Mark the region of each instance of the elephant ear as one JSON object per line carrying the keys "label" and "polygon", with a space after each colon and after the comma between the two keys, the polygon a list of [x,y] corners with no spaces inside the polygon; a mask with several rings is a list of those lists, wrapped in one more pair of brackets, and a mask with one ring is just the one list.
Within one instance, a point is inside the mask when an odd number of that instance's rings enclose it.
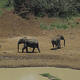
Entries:
{"label": "elephant ear", "polygon": [[64,40],[64,36],[62,35],[60,36],[61,40]]}
{"label": "elephant ear", "polygon": [[64,36],[61,36],[61,40],[64,40],[64,48],[65,46],[65,41]]}

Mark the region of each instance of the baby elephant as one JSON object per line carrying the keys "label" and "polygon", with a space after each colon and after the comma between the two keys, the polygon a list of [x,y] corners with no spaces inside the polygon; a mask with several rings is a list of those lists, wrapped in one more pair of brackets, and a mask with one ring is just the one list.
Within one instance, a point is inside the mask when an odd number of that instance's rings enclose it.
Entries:
{"label": "baby elephant", "polygon": [[18,43],[18,53],[19,51],[19,44],[23,43],[24,45],[24,47],[22,48],[22,52],[23,54],[25,48],[26,50],[27,53],[28,51],[28,47],[29,47],[33,48],[32,52],[34,52],[35,48],[37,48],[40,54],[39,44],[37,40],[35,39],[31,39],[23,38],[19,40]]}
{"label": "baby elephant", "polygon": [[60,49],[61,48],[61,44],[60,41],[63,40],[64,40],[64,47],[65,45],[65,40],[63,36],[62,35],[58,35],[52,39],[51,42],[53,46],[54,49],[54,45],[58,48],[56,49]]}

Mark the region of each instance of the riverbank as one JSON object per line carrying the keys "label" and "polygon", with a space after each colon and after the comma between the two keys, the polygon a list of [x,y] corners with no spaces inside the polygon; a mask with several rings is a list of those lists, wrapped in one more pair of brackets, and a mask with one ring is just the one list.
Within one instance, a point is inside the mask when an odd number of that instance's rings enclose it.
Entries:
{"label": "riverbank", "polygon": [[[80,18],[76,18],[73,20],[69,23],[66,20],[58,18],[49,18],[47,17],[36,19],[34,17],[28,20],[25,20],[14,14],[10,12],[6,12],[8,13],[4,13],[3,16],[0,17],[0,67],[3,68],[8,68],[25,67],[51,67],[55,66],[56,67],[63,67],[67,68],[80,69],[80,37]],[[17,52],[17,44],[18,40],[22,38],[27,36],[34,37],[38,40],[40,49],[41,52],[39,54],[36,48],[35,53],[31,53],[32,49],[30,47],[29,49],[29,53],[21,53],[21,50],[23,46],[24,45],[20,45],[20,53]],[[41,23],[45,23],[45,25],[50,25],[52,23],[57,23],[55,22],[64,23],[68,23],[68,26],[71,23],[72,26],[74,22],[78,24],[74,25],[75,28],[69,27],[71,28],[63,29],[56,29],[56,28],[51,30],[47,30],[41,29]],[[65,47],[64,47],[63,43],[65,42],[61,41],[61,49],[55,50],[57,49],[53,49],[53,47],[51,43],[51,39],[57,35],[59,35],[59,34],[64,36],[66,43]]]}
{"label": "riverbank", "polygon": [[68,68],[76,69],[80,70],[80,61],[79,63],[80,59],[79,58],[74,56],[75,57],[66,55],[61,55],[55,54],[57,55],[53,54],[48,54],[44,55],[46,54],[32,53],[28,54],[24,53],[24,54],[19,53],[16,55],[10,55],[8,56],[7,52],[5,56],[4,53],[2,54],[0,54],[0,68],[13,68],[28,67],[53,67]]}

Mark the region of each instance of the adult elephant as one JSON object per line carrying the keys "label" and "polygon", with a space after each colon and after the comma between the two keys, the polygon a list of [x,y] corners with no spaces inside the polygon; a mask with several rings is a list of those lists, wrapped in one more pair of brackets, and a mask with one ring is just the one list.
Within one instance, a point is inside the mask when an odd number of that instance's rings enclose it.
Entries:
{"label": "adult elephant", "polygon": [[20,39],[19,38],[17,45],[18,43],[18,53],[19,51],[19,45],[21,44],[25,44],[25,42],[27,38],[25,37]]}
{"label": "adult elephant", "polygon": [[40,52],[38,40],[37,40],[33,38],[28,39],[30,38],[23,38],[19,40],[18,43],[18,53],[19,51],[19,46],[20,44],[24,44],[24,47],[22,48],[22,52],[23,54],[25,48],[27,53],[28,51],[28,47],[29,47],[33,48],[32,52],[34,52],[35,48],[37,48],[40,54]]}
{"label": "adult elephant", "polygon": [[64,40],[64,48],[65,46],[65,40],[63,35],[58,35],[52,39],[51,42],[53,46],[54,49],[54,45],[55,45],[57,49],[61,48],[61,40]]}

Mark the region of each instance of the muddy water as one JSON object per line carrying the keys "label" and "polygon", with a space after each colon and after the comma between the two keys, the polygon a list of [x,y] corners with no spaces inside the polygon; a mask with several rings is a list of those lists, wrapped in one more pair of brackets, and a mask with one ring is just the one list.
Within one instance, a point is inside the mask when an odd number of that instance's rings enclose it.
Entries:
{"label": "muddy water", "polygon": [[33,68],[1,68],[0,71],[0,80],[49,80],[46,78],[41,76],[40,74],[45,73],[50,73],[50,74],[55,76],[61,79],[62,80],[80,80],[80,70],[67,69],[61,68],[57,68],[53,67],[49,68],[50,67],[44,68],[46,67],[42,68],[38,68],[37,67]]}

